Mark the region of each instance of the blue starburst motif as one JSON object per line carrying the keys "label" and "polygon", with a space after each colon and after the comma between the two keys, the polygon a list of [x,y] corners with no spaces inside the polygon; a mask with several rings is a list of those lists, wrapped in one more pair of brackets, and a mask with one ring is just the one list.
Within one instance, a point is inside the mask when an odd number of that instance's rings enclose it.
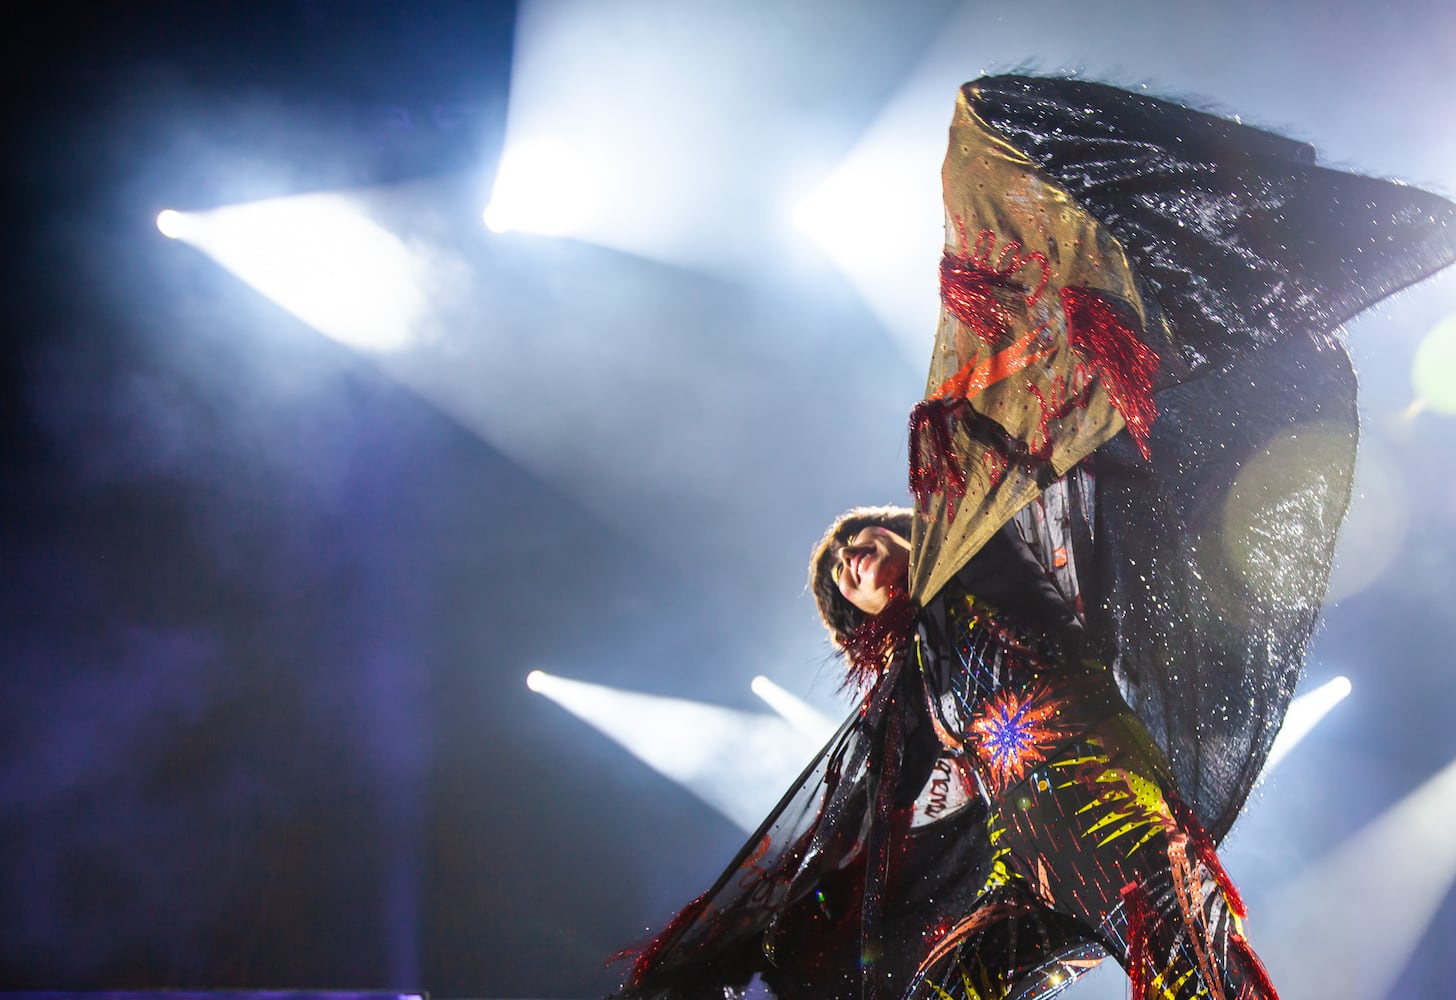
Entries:
{"label": "blue starburst motif", "polygon": [[1053,722],[1056,712],[1056,702],[1039,685],[1020,696],[1010,691],[1004,691],[989,701],[970,727],[975,737],[983,765],[997,793],[1025,777],[1031,768],[1045,760],[1045,752],[1057,744],[1062,734]]}

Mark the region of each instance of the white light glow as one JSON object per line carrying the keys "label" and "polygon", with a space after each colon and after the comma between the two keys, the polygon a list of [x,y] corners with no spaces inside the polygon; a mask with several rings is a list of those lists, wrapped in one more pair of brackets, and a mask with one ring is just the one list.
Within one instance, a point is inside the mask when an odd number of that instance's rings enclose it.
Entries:
{"label": "white light glow", "polygon": [[1276,982],[1299,984],[1300,996],[1347,1000],[1388,996],[1456,879],[1456,839],[1450,832],[1456,825],[1456,765],[1454,761],[1329,855],[1280,888],[1258,924],[1289,943],[1288,947],[1263,949]]}
{"label": "white light glow", "polygon": [[493,203],[485,208],[482,214],[483,221],[489,230],[498,233],[504,233],[509,231],[509,217],[507,213]]}
{"label": "white light glow", "polygon": [[539,670],[532,670],[526,677],[526,685],[530,690],[539,692],[548,675]]}
{"label": "white light glow", "polygon": [[179,239],[186,231],[187,217],[175,210],[167,209],[159,213],[156,219],[156,224],[159,231],[165,236],[172,239]]}
{"label": "white light glow", "polygon": [[1351,683],[1345,676],[1337,676],[1314,690],[1295,698],[1291,703],[1280,731],[1273,744],[1263,769],[1263,775],[1267,776],[1334,706],[1348,696],[1351,690]]}
{"label": "white light glow", "polygon": [[837,727],[835,722],[804,701],[796,697],[764,676],[760,675],[753,679],[750,686],[753,693],[762,699],[782,717],[807,737],[821,744],[827,741]]}
{"label": "white light glow", "polygon": [[653,769],[679,783],[747,832],[755,829],[821,746],[777,716],[754,714],[678,699],[623,691],[534,671],[533,688],[611,738]]}
{"label": "white light glow", "polygon": [[907,353],[923,358],[934,331],[937,300],[933,283],[942,243],[943,208],[935,185],[925,183],[925,164],[936,160],[915,135],[907,135],[899,120],[889,119],[866,139],[793,213],[793,220],[848,277],[883,324],[897,336]]}
{"label": "white light glow", "polygon": [[483,214],[485,224],[494,232],[520,231],[548,235],[577,235],[592,224],[598,207],[600,175],[592,166],[593,159],[563,140],[551,137],[535,137],[511,141],[503,154],[490,202]]}
{"label": "white light glow", "polygon": [[372,220],[355,200],[340,194],[324,193],[247,203],[189,216],[182,237],[283,308],[329,337],[365,350],[388,351],[405,346],[419,335],[427,312],[426,287],[432,275],[426,254],[406,246],[400,239]]}
{"label": "white light glow", "polygon": [[903,256],[924,257],[927,247],[938,250],[941,210],[938,199],[924,196],[924,164],[920,156],[909,156],[902,146],[868,146],[851,156],[807,199],[794,210],[794,223],[810,236],[851,276],[903,267]]}
{"label": "white light glow", "polygon": [[1418,347],[1412,362],[1412,381],[1417,401],[1424,407],[1441,414],[1456,415],[1456,317],[1451,317],[1439,324],[1427,334]]}
{"label": "white light glow", "polygon": [[[847,18],[840,2],[813,0],[787,5],[764,2],[679,4],[616,0],[545,0],[519,4],[505,145],[506,158],[531,163],[539,137],[569,137],[570,156],[545,160],[548,174],[571,167],[560,186],[504,163],[490,224],[558,235],[717,274],[762,274],[767,256],[783,250],[790,192],[807,192],[826,169],[826,150],[844,150],[857,126],[828,111],[823,95],[870,80],[902,80],[909,49],[885,50],[873,43],[852,49],[820,45],[807,55],[803,39],[832,23],[873,39],[885,33],[933,38],[944,26],[943,12],[910,5],[861,5]],[[932,102],[904,105],[924,113],[923,156],[908,186],[900,173],[883,178],[883,186],[926,196],[930,209],[926,233],[929,270],[918,270],[920,301],[937,302],[934,282],[940,215],[935,183],[956,77],[935,80]],[[557,199],[589,195],[578,216],[547,224],[535,219],[535,204],[557,213]],[[925,337],[935,318],[923,310],[906,321]]]}

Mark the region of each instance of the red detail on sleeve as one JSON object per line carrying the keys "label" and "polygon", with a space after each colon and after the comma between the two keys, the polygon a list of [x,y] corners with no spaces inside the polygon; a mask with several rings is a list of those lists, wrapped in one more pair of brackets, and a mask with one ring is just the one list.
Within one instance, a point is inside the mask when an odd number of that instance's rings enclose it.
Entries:
{"label": "red detail on sleeve", "polygon": [[1039,251],[1026,252],[1021,241],[1010,240],[1002,248],[993,265],[991,258],[998,241],[997,233],[993,229],[983,228],[978,233],[974,245],[970,244],[964,218],[957,216],[954,221],[961,253],[957,255],[960,259],[1006,277],[1033,262],[1039,268],[1039,279],[1035,288],[1025,296],[1026,305],[1031,306],[1037,302],[1049,283],[1051,277],[1049,261],[1045,254]]}
{"label": "red detail on sleeve", "polygon": [[1048,400],[1034,381],[1027,381],[1026,392],[1037,400],[1040,411],[1036,435],[1028,443],[1028,449],[1034,456],[1043,461],[1049,461],[1052,453],[1050,424],[1052,419],[1064,416],[1066,411],[1071,410],[1069,406],[1058,407]]}
{"label": "red detail on sleeve", "polygon": [[1215,844],[1190,807],[1178,795],[1166,794],[1165,798],[1175,821],[1188,836],[1197,858],[1208,870],[1222,892],[1229,910],[1241,919],[1248,916],[1245,903],[1217,855]]}
{"label": "red detail on sleeve", "polygon": [[641,948],[627,948],[609,958],[609,964],[636,955],[628,981],[633,986],[639,986],[671,942],[675,941],[680,934],[701,915],[706,906],[708,893],[704,893],[685,906],[670,922],[662,932]]}
{"label": "red detail on sleeve", "polygon": [[1069,342],[1080,358],[1079,363],[1100,379],[1112,403],[1116,407],[1144,458],[1150,457],[1147,440],[1157,412],[1152,396],[1153,380],[1161,360],[1122,320],[1109,302],[1098,292],[1086,288],[1071,286],[1062,289],[1061,295]]}
{"label": "red detail on sleeve", "polygon": [[1236,1000],[1278,1000],[1278,996],[1267,971],[1244,937],[1236,931],[1231,931],[1229,935],[1230,947],[1238,953],[1242,961],[1241,973],[1247,978]]}
{"label": "red detail on sleeve", "polygon": [[1130,984],[1130,994],[1133,1000],[1148,1000],[1153,979],[1150,968],[1149,940],[1151,915],[1151,909],[1145,890],[1135,882],[1127,885],[1120,891],[1126,917],[1126,939],[1127,947],[1126,970]]}

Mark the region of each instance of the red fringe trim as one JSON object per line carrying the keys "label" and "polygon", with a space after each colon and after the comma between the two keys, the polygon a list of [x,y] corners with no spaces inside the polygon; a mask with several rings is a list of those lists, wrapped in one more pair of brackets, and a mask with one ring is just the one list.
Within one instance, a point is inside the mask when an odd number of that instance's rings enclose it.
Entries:
{"label": "red fringe trim", "polygon": [[967,254],[946,250],[940,265],[941,299],[947,310],[980,339],[993,348],[999,347],[1009,336],[1013,318],[997,294],[1008,292],[1023,293],[1019,285]]}
{"label": "red fringe trim", "polygon": [[1145,891],[1136,883],[1130,883],[1120,891],[1126,917],[1127,947],[1128,951],[1126,969],[1129,980],[1132,1000],[1148,1000],[1154,976],[1150,972],[1152,959],[1149,953],[1149,939],[1151,915],[1150,904]]}
{"label": "red fringe trim", "polygon": [[1244,937],[1235,931],[1230,931],[1229,938],[1231,947],[1237,952],[1243,961],[1242,974],[1249,977],[1241,987],[1236,1000],[1278,1000],[1278,996],[1266,969]]}
{"label": "red fringe trim", "polygon": [[683,930],[700,916],[707,903],[708,893],[704,893],[685,906],[657,936],[641,946],[630,946],[610,956],[607,961],[608,965],[635,957],[627,983],[633,987],[639,986],[668,946]]}
{"label": "red fringe trim", "polygon": [[921,514],[928,514],[931,497],[938,492],[946,497],[946,522],[954,521],[956,504],[967,494],[968,477],[955,451],[949,421],[952,404],[934,400],[921,400],[911,411],[909,428],[910,488],[915,498],[916,508]]}
{"label": "red fringe trim", "polygon": [[1208,870],[1219,887],[1231,912],[1241,919],[1248,917],[1244,901],[1218,857],[1215,844],[1190,807],[1176,795],[1166,794],[1165,798],[1176,822],[1188,836],[1197,858]]}
{"label": "red fringe trim", "polygon": [[900,648],[908,642],[919,608],[904,595],[897,593],[880,613],[869,617],[850,634],[844,644],[849,663],[845,686],[864,692],[874,686]]}
{"label": "red fringe trim", "polygon": [[1140,340],[1134,331],[1125,325],[1105,297],[1090,289],[1072,286],[1061,289],[1069,342],[1082,360],[1083,365],[1099,378],[1113,404],[1122,416],[1129,432],[1144,458],[1151,458],[1147,440],[1158,411],[1152,397],[1153,381],[1160,362],[1158,355]]}

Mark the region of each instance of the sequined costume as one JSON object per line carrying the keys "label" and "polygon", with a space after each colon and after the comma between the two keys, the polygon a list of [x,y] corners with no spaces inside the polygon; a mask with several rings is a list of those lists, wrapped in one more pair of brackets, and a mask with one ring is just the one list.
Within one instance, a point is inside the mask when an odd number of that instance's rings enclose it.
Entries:
{"label": "sequined costume", "polygon": [[[1051,995],[1095,963],[1103,950],[1121,960],[1134,984],[1134,996],[1274,998],[1272,987],[1241,932],[1242,903],[1219,864],[1211,840],[1176,793],[1169,765],[1122,697],[1108,669],[1075,657],[1076,636],[1060,639],[953,587],[925,610],[915,638],[914,658],[927,692],[927,714],[942,746],[967,762],[988,807],[985,828],[992,854],[977,898],[963,917],[936,933],[906,993],[932,999]],[[1008,563],[994,560],[985,572],[998,572]]]}
{"label": "sequined costume", "polygon": [[[1000,76],[968,84],[959,95],[944,172],[948,236],[941,270],[943,306],[925,399],[911,415],[911,489],[917,504],[906,608],[877,617],[894,642],[872,689],[715,885],[639,952],[622,995],[654,999],[722,996],[759,975],[777,997],[1028,998],[1050,996],[1109,953],[1126,966],[1138,997],[1255,999],[1274,995],[1242,937],[1239,901],[1213,854],[1258,776],[1288,704],[1320,604],[1353,470],[1357,424],[1354,375],[1335,328],[1364,307],[1456,260],[1456,206],[1419,190],[1319,168],[1309,146],[1148,97],[1079,81]],[[957,794],[973,776],[981,794]]]}

